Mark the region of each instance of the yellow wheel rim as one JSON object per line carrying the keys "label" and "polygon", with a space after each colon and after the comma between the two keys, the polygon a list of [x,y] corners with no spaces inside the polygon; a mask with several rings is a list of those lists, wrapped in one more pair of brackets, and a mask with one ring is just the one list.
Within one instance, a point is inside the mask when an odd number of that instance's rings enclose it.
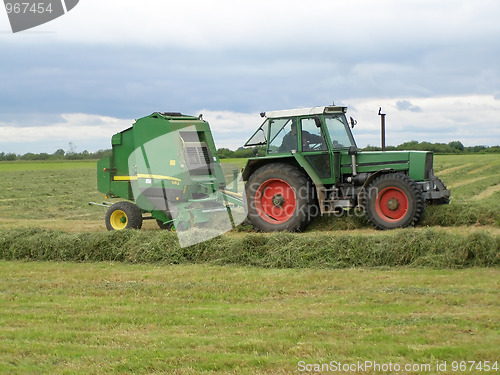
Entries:
{"label": "yellow wheel rim", "polygon": [[115,210],[110,216],[110,223],[114,230],[121,230],[126,228],[128,219],[127,220],[127,216],[124,211],[120,210]]}

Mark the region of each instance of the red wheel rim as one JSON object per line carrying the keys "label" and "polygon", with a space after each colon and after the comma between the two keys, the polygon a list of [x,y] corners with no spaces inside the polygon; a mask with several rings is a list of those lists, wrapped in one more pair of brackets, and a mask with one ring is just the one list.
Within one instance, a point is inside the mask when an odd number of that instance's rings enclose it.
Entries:
{"label": "red wheel rim", "polygon": [[274,224],[279,224],[288,221],[294,214],[296,206],[296,196],[294,191],[290,185],[287,182],[280,179],[269,179],[261,184],[257,190],[255,196],[255,208],[260,217],[267,222]]}
{"label": "red wheel rim", "polygon": [[401,190],[397,188],[393,187],[388,187],[379,192],[376,199],[375,206],[376,211],[380,218],[388,222],[396,222],[404,218],[408,211],[409,203],[407,195]]}

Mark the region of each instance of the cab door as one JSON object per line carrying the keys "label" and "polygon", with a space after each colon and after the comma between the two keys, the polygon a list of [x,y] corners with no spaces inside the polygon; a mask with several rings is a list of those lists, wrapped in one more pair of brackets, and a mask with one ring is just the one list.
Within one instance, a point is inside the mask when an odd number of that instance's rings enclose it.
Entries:
{"label": "cab door", "polygon": [[302,155],[321,180],[323,184],[330,184],[335,182],[333,170],[333,164],[332,155],[329,151],[327,142],[323,132],[322,127],[318,127],[317,125],[319,118],[317,117],[304,117],[299,119],[300,126],[299,139],[299,149]]}

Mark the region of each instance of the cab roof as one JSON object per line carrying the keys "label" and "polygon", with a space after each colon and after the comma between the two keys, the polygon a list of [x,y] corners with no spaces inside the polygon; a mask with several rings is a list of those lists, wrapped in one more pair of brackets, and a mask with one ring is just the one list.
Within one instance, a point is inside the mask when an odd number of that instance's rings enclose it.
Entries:
{"label": "cab roof", "polygon": [[298,116],[317,115],[321,114],[336,113],[346,113],[348,107],[340,106],[319,106],[321,107],[302,108],[285,110],[262,112],[261,117],[274,118],[293,117]]}

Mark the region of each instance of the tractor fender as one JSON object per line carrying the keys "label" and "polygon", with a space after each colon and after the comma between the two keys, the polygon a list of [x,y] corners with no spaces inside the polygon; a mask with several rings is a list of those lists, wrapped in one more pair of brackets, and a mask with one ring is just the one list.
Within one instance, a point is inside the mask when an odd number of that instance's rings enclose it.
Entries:
{"label": "tractor fender", "polygon": [[242,173],[242,177],[243,181],[247,181],[253,173],[257,169],[267,164],[274,163],[285,163],[290,164],[298,168],[301,168],[299,164],[292,155],[287,157],[267,158],[261,158],[249,159]]}
{"label": "tractor fender", "polygon": [[363,184],[357,195],[357,206],[360,206],[362,201],[363,194],[365,194],[366,187],[368,187],[373,180],[382,174],[393,173],[395,172],[395,170],[391,168],[386,168],[377,171],[370,175]]}

